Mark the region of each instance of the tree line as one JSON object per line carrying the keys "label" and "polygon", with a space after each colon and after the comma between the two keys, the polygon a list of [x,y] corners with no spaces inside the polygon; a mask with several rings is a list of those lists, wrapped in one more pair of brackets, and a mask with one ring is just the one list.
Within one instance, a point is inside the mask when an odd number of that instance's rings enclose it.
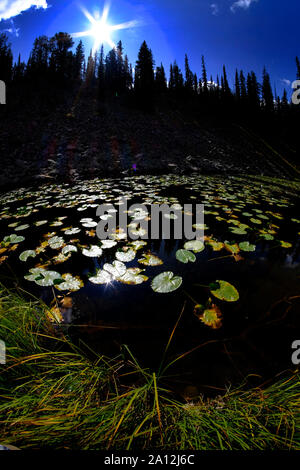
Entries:
{"label": "tree line", "polygon": [[[84,85],[87,89],[96,90],[100,102],[110,99],[126,97],[127,101],[146,109],[150,109],[161,104],[174,106],[179,105],[214,113],[218,111],[242,117],[260,115],[278,116],[287,115],[294,108],[289,101],[286,89],[281,97],[272,88],[270,76],[265,67],[260,82],[253,71],[236,70],[234,87],[230,88],[225,64],[221,74],[214,77],[208,75],[204,55],[201,59],[201,72],[199,76],[191,70],[188,55],[185,56],[185,67],[182,71],[176,61],[170,65],[168,76],[163,64],[155,67],[153,53],[145,41],[141,44],[134,70],[126,54],[121,41],[105,56],[103,46],[95,54],[91,52],[86,60],[84,47],[81,40],[74,51],[74,42],[70,34],[59,32],[51,38],[44,36],[36,37],[27,63],[22,61],[20,55],[15,62],[7,35],[0,33],[0,79],[5,81],[8,86],[30,87],[36,91],[62,90]],[[296,78],[300,80],[300,60],[296,57]]]}

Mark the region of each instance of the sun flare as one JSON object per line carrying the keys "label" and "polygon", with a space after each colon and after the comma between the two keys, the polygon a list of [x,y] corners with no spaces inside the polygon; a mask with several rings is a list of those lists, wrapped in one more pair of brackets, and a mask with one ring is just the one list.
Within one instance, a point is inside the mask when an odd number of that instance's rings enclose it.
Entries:
{"label": "sun flare", "polygon": [[111,25],[108,21],[109,9],[109,5],[105,4],[103,11],[101,16],[99,12],[96,12],[94,16],[85,9],[82,10],[87,19],[90,21],[91,27],[90,29],[82,32],[75,33],[72,35],[74,38],[78,38],[90,36],[90,37],[94,38],[93,53],[95,53],[99,48],[101,44],[108,44],[111,48],[115,48],[116,45],[112,38],[113,33],[118,30],[129,29],[137,26],[139,22],[135,21],[131,21],[115,25]]}

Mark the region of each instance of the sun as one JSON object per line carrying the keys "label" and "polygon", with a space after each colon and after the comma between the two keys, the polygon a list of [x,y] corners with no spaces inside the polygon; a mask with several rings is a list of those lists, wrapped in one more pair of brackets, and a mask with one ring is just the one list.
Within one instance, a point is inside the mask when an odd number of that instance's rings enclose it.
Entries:
{"label": "sun", "polygon": [[[96,23],[92,25],[92,27],[90,31],[95,40],[95,45],[99,46],[99,45],[103,43],[107,43],[111,45],[111,46],[115,46],[111,38],[111,30],[109,24],[106,23],[102,21],[97,21]],[[96,47],[94,46],[94,48],[98,48]]]}
{"label": "sun", "polygon": [[95,53],[99,48],[101,44],[108,44],[112,48],[117,47],[112,38],[113,33],[118,30],[120,30],[132,28],[138,25],[138,21],[131,21],[119,24],[113,25],[108,22],[108,18],[110,6],[106,3],[101,16],[99,12],[96,12],[94,16],[89,13],[86,9],[82,8],[84,14],[91,24],[91,28],[85,31],[71,34],[75,38],[79,38],[89,36],[94,38],[93,53]]}

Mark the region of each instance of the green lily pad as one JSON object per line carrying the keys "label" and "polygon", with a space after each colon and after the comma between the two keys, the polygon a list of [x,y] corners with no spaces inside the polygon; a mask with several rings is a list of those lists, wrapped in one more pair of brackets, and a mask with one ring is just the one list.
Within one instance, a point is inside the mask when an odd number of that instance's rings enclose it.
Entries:
{"label": "green lily pad", "polygon": [[109,249],[117,245],[117,242],[113,240],[102,240],[101,243],[101,248],[104,249]]}
{"label": "green lily pad", "polygon": [[247,233],[246,229],[244,229],[244,228],[240,226],[241,227],[229,227],[229,229],[231,232],[231,233],[239,235],[246,235]]}
{"label": "green lily pad", "polygon": [[138,285],[143,283],[147,281],[148,277],[144,275],[141,274],[142,270],[138,268],[131,268],[127,270],[125,274],[117,279],[120,282],[124,284],[131,285]]}
{"label": "green lily pad", "polygon": [[93,276],[89,278],[89,281],[97,285],[101,285],[110,283],[113,279],[112,275],[108,272],[103,270],[99,270],[96,276]]}
{"label": "green lily pad", "polygon": [[163,264],[163,261],[158,257],[150,253],[146,254],[144,254],[142,258],[138,260],[138,263],[148,266],[158,266]]}
{"label": "green lily pad", "polygon": [[194,262],[196,261],[196,257],[194,253],[188,250],[181,249],[176,252],[176,256],[177,260],[185,264],[186,264],[189,262]]}
{"label": "green lily pad", "polygon": [[203,251],[205,247],[203,242],[199,240],[193,240],[185,243],[184,248],[186,250],[193,251],[194,253],[198,253]]}
{"label": "green lily pad", "polygon": [[82,254],[87,257],[99,257],[102,255],[103,251],[100,247],[96,245],[92,245],[89,249],[84,249],[82,250]]}
{"label": "green lily pad", "polygon": [[39,277],[45,272],[45,269],[43,268],[33,268],[29,270],[29,272],[30,274],[24,276],[25,279],[29,281],[34,281]]}
{"label": "green lily pad", "polygon": [[82,280],[77,276],[72,276],[72,274],[67,273],[69,274],[63,274],[61,278],[65,281],[56,285],[56,288],[61,291],[66,291],[75,292],[81,289],[84,285]]}
{"label": "green lily pad", "polygon": [[118,251],[116,254],[117,261],[118,260],[124,262],[129,262],[135,259],[136,255],[136,253],[134,250],[130,249],[126,250],[128,251]]}
{"label": "green lily pad", "polygon": [[63,255],[67,255],[69,253],[73,252],[77,252],[78,250],[76,246],[72,245],[67,245],[63,247],[62,252]]}
{"label": "green lily pad", "polygon": [[251,218],[250,221],[255,224],[260,225],[262,224],[262,221],[259,219]]}
{"label": "green lily pad", "polygon": [[64,231],[66,232],[63,232],[67,235],[73,235],[78,233],[81,232],[81,229],[77,227],[73,227],[75,228],[71,228]]}
{"label": "green lily pad", "polygon": [[23,224],[25,225],[21,225],[15,228],[15,231],[21,231],[25,230],[31,226],[27,224]]}
{"label": "green lily pad", "polygon": [[270,234],[266,233],[262,234],[261,233],[261,237],[268,241],[270,241],[274,240],[274,236]]}
{"label": "green lily pad", "polygon": [[164,272],[155,277],[152,282],[151,286],[153,290],[157,293],[168,293],[172,292],[176,290],[181,286],[182,282],[182,277],[178,276],[174,276],[174,272]]}
{"label": "green lily pad", "polygon": [[4,242],[10,244],[17,244],[23,242],[25,239],[25,237],[16,235],[17,234],[13,234],[4,238]]}
{"label": "green lily pad", "polygon": [[61,279],[61,275],[58,273],[54,271],[46,271],[46,270],[42,272],[39,277],[35,279],[35,283],[40,286],[45,287],[50,287],[56,284],[55,281],[60,281]]}
{"label": "green lily pad", "polygon": [[217,280],[216,283],[210,285],[210,290],[213,295],[217,298],[223,301],[232,302],[238,301],[239,299],[239,294],[237,290],[234,286],[227,282],[222,280]]}
{"label": "green lily pad", "polygon": [[19,257],[20,260],[24,262],[26,262],[29,257],[35,258],[36,256],[36,252],[32,250],[28,250],[23,252],[22,252]]}
{"label": "green lily pad", "polygon": [[252,244],[251,245],[248,241],[246,242],[239,243],[239,246],[242,251],[249,252],[254,252],[256,250],[256,246]]}
{"label": "green lily pad", "polygon": [[50,238],[48,242],[49,246],[53,249],[57,249],[61,248],[64,244],[65,243],[63,238],[61,237],[56,236],[51,238]]}
{"label": "green lily pad", "polygon": [[117,278],[124,275],[125,274],[127,269],[125,264],[123,262],[119,261],[115,261],[111,264],[104,264],[103,269],[105,271],[109,273],[113,278]]}

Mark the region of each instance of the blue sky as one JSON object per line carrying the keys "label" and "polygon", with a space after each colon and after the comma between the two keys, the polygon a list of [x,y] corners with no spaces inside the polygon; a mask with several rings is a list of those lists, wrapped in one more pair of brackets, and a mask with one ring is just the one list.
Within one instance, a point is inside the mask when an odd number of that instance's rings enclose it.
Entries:
{"label": "blue sky", "polygon": [[[249,71],[253,69],[260,79],[265,64],[270,73],[273,84],[281,94],[284,86],[290,91],[289,81],[293,81],[296,75],[295,56],[300,56],[299,22],[300,4],[299,0],[216,0],[149,0],[145,2],[138,0],[112,0],[108,19],[111,25],[135,20],[139,23],[136,27],[114,32],[111,38],[116,42],[121,39],[132,63],[134,64],[140,44],[145,39],[153,50],[156,63],[163,62],[167,69],[175,58],[183,68],[184,54],[188,53],[192,70],[200,74],[201,54],[205,55],[208,72],[215,79],[217,73],[221,73],[223,63],[227,66],[229,77],[232,83],[236,67]],[[59,31],[73,33],[90,29],[90,23],[82,12],[81,5],[93,14],[98,10],[103,11],[104,0],[65,0],[0,0],[0,31],[7,30],[16,58],[20,51],[22,59],[27,59],[35,37],[46,34],[50,36]],[[83,38],[87,53],[93,45],[91,38]]]}

